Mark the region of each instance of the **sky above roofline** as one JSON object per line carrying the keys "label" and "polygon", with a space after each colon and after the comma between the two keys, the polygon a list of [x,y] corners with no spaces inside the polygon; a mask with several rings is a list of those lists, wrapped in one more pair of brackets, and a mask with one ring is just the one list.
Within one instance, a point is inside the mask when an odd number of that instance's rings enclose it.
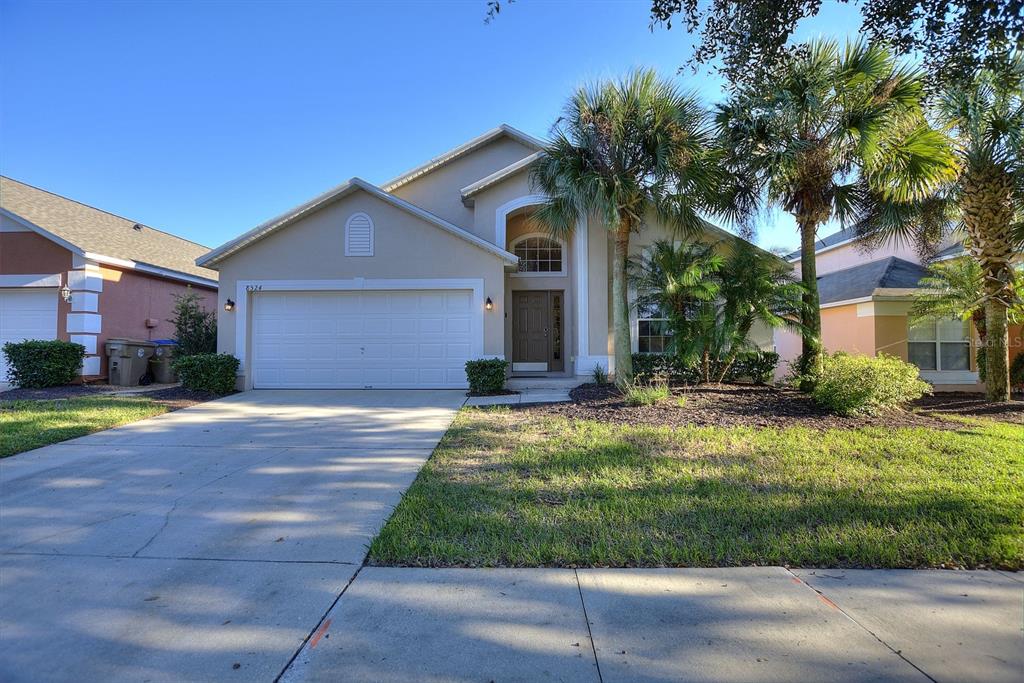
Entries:
{"label": "sky above roofline", "polygon": [[[678,70],[690,52],[691,40],[681,28],[648,30],[648,2],[516,3],[489,25],[484,24],[485,1],[418,3],[202,3],[0,2],[0,143],[0,173],[204,244],[220,244],[356,175],[380,184],[504,122],[543,139],[573,87],[620,74],[636,66],[653,67],[711,103],[721,99],[722,83],[711,71]],[[827,2],[818,16],[803,23],[797,38],[852,36],[860,23],[854,6]],[[789,217],[776,211],[758,219],[757,243],[765,248],[796,246],[796,232]]]}

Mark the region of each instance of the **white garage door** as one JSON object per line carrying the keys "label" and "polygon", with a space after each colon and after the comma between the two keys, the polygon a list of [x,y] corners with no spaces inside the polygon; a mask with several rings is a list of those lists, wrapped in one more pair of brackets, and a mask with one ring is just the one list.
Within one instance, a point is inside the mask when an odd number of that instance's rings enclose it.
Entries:
{"label": "white garage door", "polygon": [[255,295],[253,318],[252,363],[253,385],[257,388],[461,388],[467,386],[464,365],[473,355],[473,317],[481,313],[474,310],[472,290],[434,290],[426,291],[267,292]]}
{"label": "white garage door", "polygon": [[[52,340],[57,338],[57,293],[55,289],[43,289],[21,288],[17,289],[0,290],[0,349],[6,342],[15,342],[31,339]],[[5,357],[0,352],[0,385],[7,380],[7,366]]]}

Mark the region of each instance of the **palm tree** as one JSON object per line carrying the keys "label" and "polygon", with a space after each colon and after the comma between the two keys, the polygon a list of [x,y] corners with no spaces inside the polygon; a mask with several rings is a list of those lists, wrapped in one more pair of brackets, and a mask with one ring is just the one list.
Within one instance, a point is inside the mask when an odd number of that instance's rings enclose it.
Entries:
{"label": "palm tree", "polygon": [[687,364],[700,363],[705,381],[710,381],[711,367],[727,344],[727,336],[717,324],[717,302],[721,294],[721,280],[716,276],[725,260],[716,253],[714,247],[700,242],[686,242],[678,245],[666,240],[659,240],[638,257],[630,260],[627,267],[630,282],[637,293],[635,304],[639,314],[646,316],[652,313],[667,320],[668,336],[665,352],[682,357]]}
{"label": "palm tree", "polygon": [[877,196],[902,200],[921,198],[951,172],[951,157],[941,136],[929,128],[921,115],[922,79],[919,72],[900,65],[885,47],[856,42],[840,50],[835,42],[815,40],[785,59],[769,82],[755,86],[737,86],[727,103],[720,106],[717,116],[721,137],[729,152],[730,166],[735,178],[734,201],[740,214],[749,218],[762,204],[780,207],[794,216],[801,238],[801,278],[804,286],[801,370],[804,377],[812,378],[819,369],[821,325],[815,261],[815,237],[820,226],[833,218],[845,221],[866,209]]}
{"label": "palm tree", "polygon": [[651,217],[681,235],[692,236],[703,229],[700,213],[714,208],[724,178],[719,153],[713,148],[714,136],[707,113],[694,95],[685,94],[650,70],[637,70],[618,82],[606,82],[580,88],[565,105],[564,112],[552,130],[552,137],[543,155],[531,170],[531,184],[549,198],[534,214],[556,237],[567,238],[582,217],[597,216],[614,235],[614,256],[612,266],[612,308],[616,383],[622,386],[633,381],[629,336],[626,270],[631,235]]}
{"label": "palm tree", "polygon": [[[987,379],[987,354],[985,350],[987,342],[985,275],[977,260],[968,257],[942,262],[936,262],[929,265],[929,276],[922,279],[918,285],[923,289],[916,296],[909,315],[911,322],[953,319],[970,320],[977,332],[981,345],[977,355],[979,375],[983,382]],[[1007,310],[1008,322],[1015,324],[1024,318],[1024,298],[1021,291],[1022,283],[1019,278],[1014,286],[1013,295],[1014,304]]]}
{"label": "palm tree", "polygon": [[1009,401],[1008,313],[1017,303],[1015,262],[1020,261],[1024,246],[1024,161],[1021,156],[1024,141],[1024,59],[1016,55],[1007,55],[996,68],[980,70],[971,80],[951,87],[942,93],[932,113],[937,125],[947,132],[955,153],[958,173],[936,193],[924,201],[882,202],[877,210],[863,214],[857,226],[858,233],[868,240],[895,238],[927,243],[952,230],[963,230],[967,249],[980,268],[982,284],[978,302],[985,310],[987,398],[992,401]]}
{"label": "palm tree", "polygon": [[718,381],[722,381],[740,352],[756,350],[750,341],[750,334],[755,324],[759,323],[770,329],[787,328],[801,331],[802,298],[805,293],[804,286],[795,280],[791,270],[783,261],[761,251],[745,240],[736,240],[731,253],[720,272],[722,306],[720,327],[730,333],[728,352],[723,360]]}
{"label": "palm tree", "polygon": [[[791,269],[783,262],[759,250],[747,241],[738,239],[726,248],[723,244],[685,243],[677,246],[667,241],[656,242],[644,255],[630,261],[629,272],[631,283],[637,292],[636,307],[641,311],[655,310],[667,318],[670,335],[666,351],[682,357],[689,364],[699,364],[704,381],[723,381],[738,356],[744,352],[756,350],[749,337],[754,325],[760,323],[771,328],[786,326],[799,328],[802,286],[793,279]],[[730,252],[726,258],[717,253],[719,249]]]}

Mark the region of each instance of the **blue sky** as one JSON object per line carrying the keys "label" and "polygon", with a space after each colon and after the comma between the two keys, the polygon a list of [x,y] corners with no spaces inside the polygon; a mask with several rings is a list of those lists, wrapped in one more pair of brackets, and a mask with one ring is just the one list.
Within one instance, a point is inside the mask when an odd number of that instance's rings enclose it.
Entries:
{"label": "blue sky", "polygon": [[[689,54],[691,40],[681,28],[648,30],[649,2],[551,2],[520,0],[489,25],[484,25],[485,2],[173,2],[0,2],[0,173],[213,246],[355,175],[380,183],[504,121],[538,137],[545,135],[567,96],[578,84],[621,74],[636,66],[652,66],[713,103],[721,96],[721,82],[707,72],[674,74]],[[820,15],[802,24],[798,38],[825,35],[841,38],[859,28],[855,8],[828,2]],[[764,246],[796,246],[796,232],[787,216],[774,214],[759,224],[758,242]]]}

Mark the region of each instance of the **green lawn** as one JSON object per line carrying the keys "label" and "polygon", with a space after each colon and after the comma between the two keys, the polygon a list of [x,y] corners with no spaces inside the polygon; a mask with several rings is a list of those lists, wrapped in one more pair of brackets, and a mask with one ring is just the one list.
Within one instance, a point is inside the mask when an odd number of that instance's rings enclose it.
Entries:
{"label": "green lawn", "polygon": [[372,563],[433,566],[691,566],[774,565],[876,567],[932,567],[936,566],[1024,568],[1024,426],[980,420],[951,423],[952,429],[867,429],[816,431],[811,429],[691,428],[679,430],[623,426],[532,416],[521,411],[464,409],[369,550]]}
{"label": "green lawn", "polygon": [[62,400],[44,401],[0,401],[0,457],[6,457],[28,450],[139,420],[166,412],[166,407],[146,398],[85,397]]}

